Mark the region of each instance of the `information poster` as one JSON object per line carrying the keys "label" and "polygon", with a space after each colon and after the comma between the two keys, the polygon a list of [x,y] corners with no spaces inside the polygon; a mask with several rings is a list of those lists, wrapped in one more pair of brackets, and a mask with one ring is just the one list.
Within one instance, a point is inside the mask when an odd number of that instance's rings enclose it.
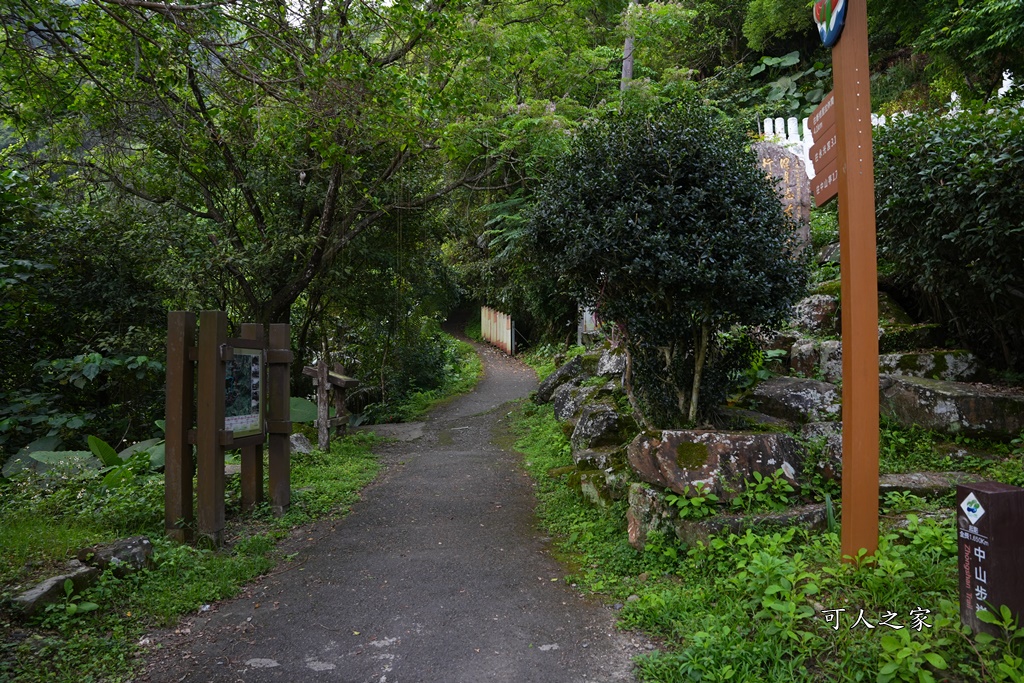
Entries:
{"label": "information poster", "polygon": [[263,408],[262,391],[263,369],[263,352],[258,349],[234,348],[234,358],[226,363],[225,384],[225,430],[231,431],[236,438],[263,433]]}

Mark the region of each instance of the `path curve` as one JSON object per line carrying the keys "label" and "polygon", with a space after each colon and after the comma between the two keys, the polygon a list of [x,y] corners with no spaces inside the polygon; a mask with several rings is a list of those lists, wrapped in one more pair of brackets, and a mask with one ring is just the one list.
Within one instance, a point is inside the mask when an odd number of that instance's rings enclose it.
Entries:
{"label": "path curve", "polygon": [[294,562],[297,569],[262,578],[237,598],[217,604],[215,610],[187,619],[152,660],[147,679],[154,682],[251,683],[305,682],[384,683],[623,683],[633,681],[631,658],[642,648],[639,639],[615,629],[612,610],[577,594],[563,581],[564,569],[549,555],[549,542],[537,525],[531,481],[518,465],[518,456],[499,447],[507,401],[524,396],[537,386],[533,370],[491,347],[477,345],[486,373],[474,391],[434,411],[423,425],[381,428],[405,439],[379,448],[386,471],[345,519],[316,526]]}

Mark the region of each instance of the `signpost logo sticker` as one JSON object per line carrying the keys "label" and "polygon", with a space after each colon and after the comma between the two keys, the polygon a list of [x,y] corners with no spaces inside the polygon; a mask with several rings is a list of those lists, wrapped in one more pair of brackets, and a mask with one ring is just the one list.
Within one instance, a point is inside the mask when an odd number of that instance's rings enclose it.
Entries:
{"label": "signpost logo sticker", "polygon": [[986,513],[980,502],[972,492],[965,498],[960,507],[963,509],[971,523],[976,524],[979,519]]}
{"label": "signpost logo sticker", "polygon": [[825,47],[832,47],[837,43],[844,24],[847,4],[846,0],[816,0],[813,9],[813,16],[818,28],[820,37]]}

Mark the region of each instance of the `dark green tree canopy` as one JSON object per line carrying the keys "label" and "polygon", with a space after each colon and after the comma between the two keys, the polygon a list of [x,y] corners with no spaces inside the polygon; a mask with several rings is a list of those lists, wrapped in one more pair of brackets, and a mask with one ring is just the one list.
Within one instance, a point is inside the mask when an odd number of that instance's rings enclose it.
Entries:
{"label": "dark green tree canopy", "polygon": [[553,265],[566,291],[620,327],[632,349],[656,349],[666,371],[691,377],[689,397],[676,388],[678,410],[695,419],[701,374],[719,342],[716,335],[735,326],[777,323],[803,290],[803,268],[797,256],[792,222],[786,217],[773,187],[758,168],[745,136],[692,98],[652,114],[636,112],[606,117],[583,130],[540,191],[531,222],[540,251],[553,255]]}

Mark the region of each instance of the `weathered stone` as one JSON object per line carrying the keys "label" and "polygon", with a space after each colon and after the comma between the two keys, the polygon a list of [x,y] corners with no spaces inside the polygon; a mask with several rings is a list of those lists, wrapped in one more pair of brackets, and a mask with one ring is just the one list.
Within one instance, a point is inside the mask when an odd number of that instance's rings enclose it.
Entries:
{"label": "weathered stone", "polygon": [[932,498],[941,496],[951,492],[959,484],[975,483],[985,479],[979,475],[963,472],[912,472],[914,473],[886,474],[880,476],[879,487],[881,493],[908,491],[913,494],[927,498]]}
{"label": "weathered stone", "polygon": [[746,529],[799,526],[814,530],[824,529],[827,523],[827,516],[825,506],[819,503],[797,507],[780,512],[751,515],[724,514],[700,520],[678,519],[674,521],[675,533],[678,539],[691,545],[699,541],[706,544],[711,537],[724,533],[742,534]]}
{"label": "weathered stone", "polygon": [[[821,456],[812,464],[817,473],[827,480],[840,480],[842,471],[842,421],[838,422],[814,422],[804,425],[801,431],[801,438],[806,442],[820,442]],[[810,464],[805,462],[805,466]]]}
{"label": "weathered stone", "polygon": [[765,350],[780,350],[784,351],[788,354],[792,346],[800,340],[800,335],[793,331],[786,330],[782,331],[775,331],[770,334],[764,346]]}
{"label": "weathered stone", "polygon": [[616,446],[582,449],[573,452],[573,460],[579,470],[605,470],[611,468],[620,468],[624,466],[625,458],[624,448],[620,445]]}
{"label": "weathered stone", "polygon": [[913,325],[915,321],[887,292],[878,291],[878,315],[880,326],[885,327],[904,325]]}
{"label": "weathered stone", "polygon": [[790,351],[790,369],[795,372],[807,377],[813,376],[820,359],[820,354],[818,342],[808,339],[801,339],[793,344]]}
{"label": "weathered stone", "polygon": [[583,368],[583,362],[578,355],[557,369],[542,382],[540,384],[534,398],[535,402],[541,404],[546,403],[551,400],[552,394],[557,387],[580,374]]}
{"label": "weathered stone", "polygon": [[46,579],[31,589],[13,598],[12,603],[24,616],[33,616],[41,612],[46,605],[64,600],[66,596],[64,582],[70,578],[77,593],[91,586],[100,573],[100,569],[95,567],[82,565],[78,560],[72,560],[69,564],[69,571],[57,576]]}
{"label": "weathered stone", "polygon": [[815,380],[790,377],[777,377],[761,383],[754,389],[752,400],[757,409],[774,416],[800,423],[819,421],[838,416],[840,412],[840,395],[835,385]]}
{"label": "weathered stone", "polygon": [[819,347],[819,367],[821,375],[828,383],[836,383],[842,380],[842,345],[840,341],[836,340],[825,340],[820,343]]}
{"label": "weathered stone", "polygon": [[962,433],[968,435],[1004,439],[1015,438],[1024,428],[1024,390],[977,384],[970,384],[920,378],[882,375],[880,379],[880,412],[904,426],[914,425],[950,434]]}
{"label": "weathered stone", "polygon": [[883,323],[879,329],[879,351],[883,354],[908,352],[920,349],[934,348],[942,343],[940,325],[923,323],[917,324],[897,324],[887,325]]}
{"label": "weathered stone", "polygon": [[291,452],[299,454],[310,454],[313,450],[313,446],[307,437],[302,434],[296,433],[290,435]]}
{"label": "weathered stone", "polygon": [[624,440],[622,432],[626,426],[621,419],[614,407],[606,403],[601,402],[585,404],[570,440],[573,452],[601,446],[613,446],[620,445]]}
{"label": "weathered stone", "polygon": [[973,354],[965,350],[942,350],[944,351],[917,352],[894,354],[881,354],[879,360],[880,372],[885,374],[921,377],[948,381],[969,382],[980,378],[982,371],[977,359]]}
{"label": "weathered stone", "polygon": [[793,308],[791,322],[792,326],[806,332],[820,334],[832,334],[836,332],[837,326],[836,320],[839,303],[835,297],[823,294],[815,294],[800,300]]}
{"label": "weathered stone", "polygon": [[153,546],[150,540],[144,536],[136,536],[119,540],[111,544],[95,546],[79,550],[77,554],[78,560],[85,564],[104,570],[112,568],[117,576],[123,576],[132,571],[143,569],[152,565]]}
{"label": "weathered stone", "polygon": [[574,378],[557,387],[551,397],[555,418],[562,422],[574,420],[579,414],[586,399],[596,391],[596,387],[580,387],[578,378]]}
{"label": "weathered stone", "polygon": [[770,179],[776,181],[776,188],[785,213],[796,222],[798,243],[804,248],[810,246],[810,211],[811,203],[810,184],[803,159],[785,147],[775,143],[762,141],[753,144],[752,148],[757,155],[762,169]]}
{"label": "weathered stone", "polygon": [[794,438],[785,433],[732,433],[704,430],[667,430],[654,434],[646,433],[638,435],[627,447],[627,459],[632,469],[643,481],[668,488],[681,495],[690,495],[700,486],[724,499],[731,498],[744,489],[755,471],[769,477],[780,469],[791,484],[797,485],[796,476],[800,468],[803,454]]}
{"label": "weathered stone", "polygon": [[751,431],[789,431],[792,427],[792,422],[752,410],[731,406],[723,406],[718,409],[720,420],[716,420],[715,425],[728,430]]}
{"label": "weathered stone", "polygon": [[579,491],[583,498],[593,505],[599,507],[606,507],[610,505],[613,499],[608,488],[604,472],[599,470],[578,470],[570,474],[568,484]]}
{"label": "weathered stone", "polygon": [[629,508],[626,515],[628,536],[629,543],[638,550],[643,550],[647,542],[648,534],[652,532],[662,533],[668,535],[674,533],[673,520],[676,514],[657,491],[644,484],[635,483],[630,485],[628,493]]}
{"label": "weathered stone", "polygon": [[610,348],[603,351],[598,361],[596,372],[597,376],[620,378],[625,371],[627,358],[624,349],[620,348]]}
{"label": "weathered stone", "polygon": [[822,247],[818,254],[817,259],[819,264],[832,263],[839,263],[840,259],[840,243],[832,243]]}

